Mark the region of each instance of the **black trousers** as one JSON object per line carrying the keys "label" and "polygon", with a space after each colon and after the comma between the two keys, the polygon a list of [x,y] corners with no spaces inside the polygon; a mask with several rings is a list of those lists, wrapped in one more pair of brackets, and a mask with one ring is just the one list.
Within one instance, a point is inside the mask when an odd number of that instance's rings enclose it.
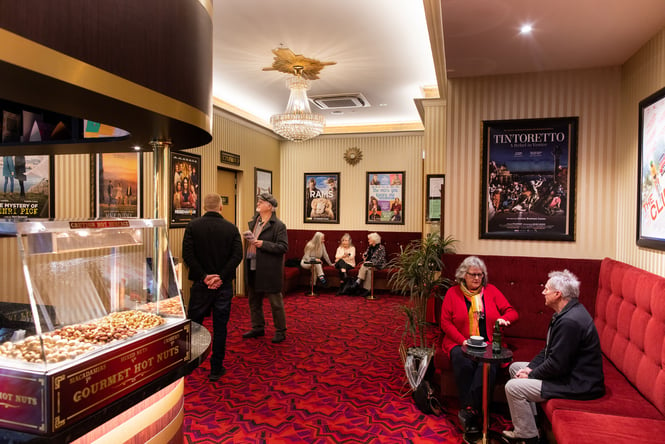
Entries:
{"label": "black trousers", "polygon": [[[460,404],[460,408],[464,408],[470,406],[478,411],[482,411],[483,377],[483,364],[472,360],[463,355],[461,346],[455,346],[450,352],[450,357],[458,391]],[[488,399],[491,400],[496,378],[498,364],[492,364],[490,368],[489,375]]]}
{"label": "black trousers", "polygon": [[339,271],[340,277],[341,278],[347,277],[345,275],[345,273],[348,277],[348,271],[354,268],[354,267],[349,264],[342,259],[339,259],[334,265],[337,270]]}
{"label": "black trousers", "polygon": [[219,373],[222,369],[225,356],[225,350],[227,334],[227,326],[230,316],[232,295],[233,291],[232,287],[221,287],[215,290],[211,290],[202,282],[195,282],[192,286],[190,294],[190,299],[188,309],[188,318],[202,325],[205,318],[212,312],[213,330],[212,353],[210,360],[212,373]]}

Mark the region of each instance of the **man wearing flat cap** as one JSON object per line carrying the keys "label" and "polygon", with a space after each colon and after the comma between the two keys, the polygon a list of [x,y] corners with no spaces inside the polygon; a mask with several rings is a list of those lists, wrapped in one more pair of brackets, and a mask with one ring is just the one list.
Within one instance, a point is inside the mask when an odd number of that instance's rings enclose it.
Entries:
{"label": "man wearing flat cap", "polygon": [[282,292],[284,255],[288,250],[288,241],[286,225],[276,217],[274,211],[278,204],[277,200],[269,193],[262,193],[257,196],[256,214],[249,223],[249,230],[244,233],[246,241],[245,268],[245,281],[249,303],[252,329],[243,334],[243,338],[257,338],[265,335],[265,321],[263,313],[263,299],[267,296],[271,307],[275,332],[272,342],[279,343],[285,341],[286,321]]}

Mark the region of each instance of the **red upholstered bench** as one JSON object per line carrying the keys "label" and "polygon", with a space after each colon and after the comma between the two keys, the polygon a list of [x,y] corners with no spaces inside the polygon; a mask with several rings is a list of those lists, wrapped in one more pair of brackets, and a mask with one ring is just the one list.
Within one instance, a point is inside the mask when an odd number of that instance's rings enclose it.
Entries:
{"label": "red upholstered bench", "polygon": [[601,265],[596,303],[595,320],[604,356],[604,369],[606,394],[597,400],[589,401],[580,401],[553,399],[544,403],[543,408],[552,426],[552,431],[558,443],[587,442],[587,436],[594,442],[630,443],[637,442],[664,443],[665,416],[665,278],[656,275],[621,262],[606,258]]}
{"label": "red upholstered bench", "polygon": [[[480,255],[487,265],[489,281],[502,291],[520,314],[520,321],[505,329],[505,341],[513,351],[515,361],[529,361],[543,345],[551,312],[545,309],[540,293],[550,271],[567,268],[577,275],[581,282],[580,300],[594,317],[601,344],[606,394],[599,399],[583,401],[559,399],[551,399],[539,405],[547,419],[547,425],[558,444],[576,444],[580,442],[645,443],[662,443],[665,430],[665,319],[665,278],[608,258],[601,260],[484,256]],[[435,355],[435,363],[445,395],[456,395],[455,385],[449,363],[439,350]],[[457,266],[466,255],[451,255],[444,258],[447,275],[452,276]],[[500,376],[495,393],[495,399],[505,399]]]}
{"label": "red upholstered bench", "polygon": [[[485,262],[488,272],[488,282],[496,286],[519,313],[520,319],[512,325],[504,329],[504,343],[513,351],[514,361],[529,361],[542,349],[553,311],[546,308],[541,293],[547,280],[549,271],[568,269],[579,277],[581,282],[580,300],[590,313],[594,313],[598,279],[601,261],[592,259],[578,259],[483,255],[477,254]],[[440,349],[435,354],[435,365],[443,396],[458,396],[453,373],[448,359]],[[449,254],[443,256],[444,274],[454,281],[454,273],[459,265],[469,254]],[[494,399],[505,400],[503,384],[508,378],[507,370],[498,375]],[[436,308],[436,324],[440,322],[440,301]]]}
{"label": "red upholstered bench", "polygon": [[[287,233],[289,238],[289,249],[286,255],[287,264],[298,264],[303,255],[305,245],[313,236],[316,231],[321,231],[325,236],[327,251],[332,262],[341,237],[348,232],[356,249],[356,263],[361,264],[363,252],[367,249],[367,237],[369,233],[376,231],[382,237],[382,243],[386,249],[387,260],[390,260],[412,241],[422,237],[422,232],[390,232],[378,230],[369,231],[365,230],[328,230],[324,229],[316,230],[288,229]],[[299,266],[285,267],[285,278],[284,293],[291,291],[298,287],[305,288],[310,285],[310,272],[303,269]],[[381,290],[387,290],[391,269],[376,270],[374,281],[375,288]],[[339,282],[338,272],[334,267],[325,265],[323,269],[331,287],[339,287]],[[359,265],[349,274],[356,277]]]}

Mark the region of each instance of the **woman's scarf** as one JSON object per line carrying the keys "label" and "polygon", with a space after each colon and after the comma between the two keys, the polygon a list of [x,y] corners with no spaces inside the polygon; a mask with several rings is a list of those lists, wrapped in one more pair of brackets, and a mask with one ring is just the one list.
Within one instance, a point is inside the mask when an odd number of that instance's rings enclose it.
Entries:
{"label": "woman's scarf", "polygon": [[462,281],[460,287],[465,297],[470,303],[468,315],[469,319],[470,336],[480,336],[479,325],[479,320],[484,312],[483,301],[483,286],[474,291],[469,290],[466,286],[466,282]]}

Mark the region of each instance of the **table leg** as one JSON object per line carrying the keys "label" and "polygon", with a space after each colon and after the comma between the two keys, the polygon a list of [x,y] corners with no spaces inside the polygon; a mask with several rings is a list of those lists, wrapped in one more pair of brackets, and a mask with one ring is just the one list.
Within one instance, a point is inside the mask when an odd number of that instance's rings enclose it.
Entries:
{"label": "table leg", "polygon": [[318,296],[315,292],[315,287],[316,277],[315,275],[316,271],[314,266],[312,265],[310,271],[311,269],[310,286],[310,292],[305,294],[307,295],[305,296]]}
{"label": "table leg", "polygon": [[489,382],[489,377],[490,363],[485,362],[483,365],[483,397],[482,401],[483,407],[483,435],[482,444],[488,444],[489,414],[488,398]]}

